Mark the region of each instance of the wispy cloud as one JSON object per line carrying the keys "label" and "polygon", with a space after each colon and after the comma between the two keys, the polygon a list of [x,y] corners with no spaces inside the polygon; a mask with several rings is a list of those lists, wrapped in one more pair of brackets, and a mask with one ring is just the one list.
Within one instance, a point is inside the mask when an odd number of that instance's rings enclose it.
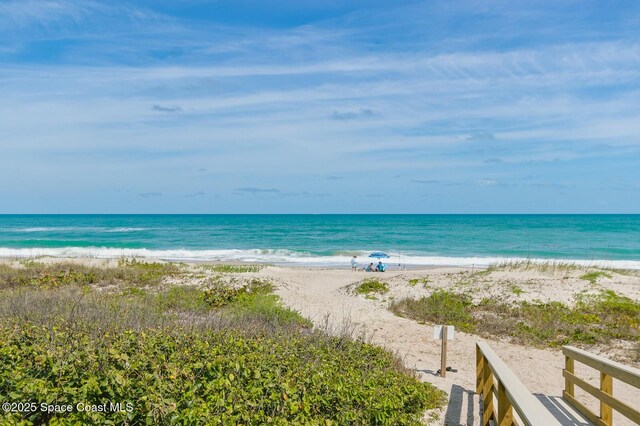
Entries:
{"label": "wispy cloud", "polygon": [[478,185],[485,186],[494,186],[499,184],[499,181],[495,179],[489,179],[486,178],[482,179],[478,179],[474,182]]}
{"label": "wispy cloud", "polygon": [[423,184],[439,184],[440,182],[439,180],[435,180],[429,179],[425,180],[419,179],[415,179],[411,180],[412,183]]}
{"label": "wispy cloud", "polygon": [[[321,209],[364,211],[367,205],[351,201],[353,193],[362,202],[372,181],[387,193],[401,194],[408,181],[414,191],[430,192],[446,187],[452,195],[443,205],[453,206],[477,192],[510,191],[521,173],[545,177],[537,182],[564,182],[576,191],[599,187],[595,179],[620,174],[629,183],[640,180],[634,160],[640,153],[640,30],[631,13],[590,3],[583,14],[572,13],[566,4],[464,1],[455,7],[446,1],[379,3],[374,6],[324,4],[322,17],[306,9],[310,20],[289,22],[289,6],[278,3],[274,12],[224,21],[217,2],[194,2],[188,9],[169,3],[119,3],[91,0],[0,0],[0,91],[1,130],[6,142],[0,160],[0,179],[10,181],[27,169],[32,172],[16,185],[24,194],[44,186],[81,190],[84,175],[130,188],[133,198],[161,197],[145,190],[156,185],[167,188],[167,194],[197,194],[201,187],[229,198],[215,208],[249,209],[256,204],[251,195],[275,209],[284,206],[295,211]],[[518,190],[537,196],[556,187],[531,186],[521,182]],[[399,196],[394,205],[414,206],[411,195]],[[468,22],[463,35],[450,22]],[[182,198],[185,205],[198,202],[195,196]],[[606,11],[608,20],[589,20]],[[561,174],[576,175],[570,184]],[[629,8],[640,13],[640,5]]]}
{"label": "wispy cloud", "polygon": [[480,141],[493,140],[495,139],[495,135],[493,133],[487,132],[480,132],[469,135],[466,139],[470,141]]}
{"label": "wispy cloud", "polygon": [[364,118],[373,116],[373,111],[370,109],[360,109],[356,111],[334,111],[331,116],[332,119],[337,120],[352,120],[360,118]]}
{"label": "wispy cloud", "polygon": [[138,193],[138,195],[144,198],[147,198],[160,197],[164,194],[160,192],[141,192],[143,193]]}
{"label": "wispy cloud", "polygon": [[63,19],[69,19],[76,22],[85,18],[96,11],[99,7],[98,3],[90,2],[83,2],[63,0],[11,0],[0,3],[0,22],[5,26],[12,24],[19,26],[24,26],[35,23],[43,25]]}
{"label": "wispy cloud", "polygon": [[97,0],[8,0],[0,3],[0,28],[14,26],[22,28],[34,25],[45,27],[49,27],[53,24],[61,25],[66,22],[75,25],[91,18],[100,20],[107,16],[117,16],[131,20],[156,20],[164,17],[160,14],[147,9],[124,4],[102,2]]}
{"label": "wispy cloud", "polygon": [[197,192],[191,193],[190,193],[185,196],[189,198],[198,197],[202,197],[207,195],[207,193],[202,191]]}
{"label": "wispy cloud", "polygon": [[503,162],[505,161],[500,158],[489,158],[484,160],[483,159],[483,163],[488,164],[494,164],[505,163]]}
{"label": "wispy cloud", "polygon": [[280,190],[273,188],[269,188],[247,187],[241,187],[243,188],[238,188],[234,189],[234,193],[245,194],[280,194],[281,192]]}
{"label": "wispy cloud", "polygon": [[564,189],[569,188],[569,186],[563,184],[551,182],[535,182],[537,183],[533,183],[529,184],[529,186],[537,188],[548,189]]}
{"label": "wispy cloud", "polygon": [[155,111],[172,113],[175,112],[182,112],[183,110],[181,107],[177,106],[166,106],[155,104],[151,109]]}

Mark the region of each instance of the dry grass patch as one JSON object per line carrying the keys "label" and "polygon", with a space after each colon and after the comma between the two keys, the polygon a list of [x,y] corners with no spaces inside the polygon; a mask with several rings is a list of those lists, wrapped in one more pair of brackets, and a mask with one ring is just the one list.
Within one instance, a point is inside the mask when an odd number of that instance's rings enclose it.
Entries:
{"label": "dry grass patch", "polygon": [[499,262],[492,264],[487,268],[486,273],[499,270],[531,270],[550,274],[565,273],[575,271],[584,270],[588,268],[575,263],[552,260],[546,261],[534,261],[530,259],[525,259],[523,260],[510,260]]}
{"label": "dry grass patch", "polygon": [[266,265],[244,265],[222,264],[216,264],[214,265],[201,265],[200,268],[204,270],[220,273],[256,273],[261,271]]}

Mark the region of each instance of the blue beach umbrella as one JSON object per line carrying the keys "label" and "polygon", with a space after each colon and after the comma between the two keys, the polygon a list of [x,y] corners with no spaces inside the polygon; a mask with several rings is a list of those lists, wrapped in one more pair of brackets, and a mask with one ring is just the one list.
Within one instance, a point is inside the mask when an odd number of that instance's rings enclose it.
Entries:
{"label": "blue beach umbrella", "polygon": [[390,258],[390,257],[387,253],[381,252],[377,251],[379,252],[373,252],[367,257],[380,259],[383,258]]}

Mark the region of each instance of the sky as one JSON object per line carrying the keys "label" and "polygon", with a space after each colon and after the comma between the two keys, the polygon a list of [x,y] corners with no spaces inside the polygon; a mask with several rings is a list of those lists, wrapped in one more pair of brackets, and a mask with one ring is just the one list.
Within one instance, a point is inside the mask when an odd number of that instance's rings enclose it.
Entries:
{"label": "sky", "polygon": [[76,0],[0,0],[0,213],[640,213],[640,1],[549,0],[370,1],[360,0],[163,0],[129,1]]}

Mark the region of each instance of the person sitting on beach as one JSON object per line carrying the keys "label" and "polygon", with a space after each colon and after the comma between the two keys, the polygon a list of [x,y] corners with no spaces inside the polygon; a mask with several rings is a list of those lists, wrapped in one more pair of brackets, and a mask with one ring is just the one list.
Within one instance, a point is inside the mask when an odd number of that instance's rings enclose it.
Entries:
{"label": "person sitting on beach", "polygon": [[384,265],[380,260],[376,268],[376,271],[380,272],[384,272],[386,269],[386,265]]}
{"label": "person sitting on beach", "polygon": [[373,264],[374,263],[370,263],[365,269],[365,271],[370,272],[375,272],[376,269],[375,268]]}
{"label": "person sitting on beach", "polygon": [[352,271],[357,271],[358,265],[357,258],[358,257],[354,255],[352,259],[351,258],[351,263]]}

